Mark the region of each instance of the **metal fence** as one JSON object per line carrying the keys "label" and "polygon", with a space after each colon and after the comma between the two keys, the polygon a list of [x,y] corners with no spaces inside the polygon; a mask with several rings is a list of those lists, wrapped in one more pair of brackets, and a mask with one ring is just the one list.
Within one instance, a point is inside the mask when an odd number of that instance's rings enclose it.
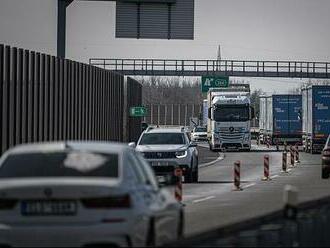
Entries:
{"label": "metal fence", "polygon": [[148,112],[147,116],[142,119],[149,124],[160,125],[173,125],[190,126],[190,118],[200,118],[202,111],[202,105],[188,104],[151,104],[145,106]]}
{"label": "metal fence", "polygon": [[[63,140],[103,140],[124,141],[123,117],[124,107],[124,97],[125,91],[124,76],[104,69],[48,55],[0,44],[0,92],[1,96],[0,103],[0,153],[17,144],[29,142]],[[127,90],[132,87],[140,94],[135,82],[128,81]],[[138,105],[138,99],[133,103]],[[130,125],[137,125],[137,123],[130,123]],[[130,102],[125,106],[129,107]]]}
{"label": "metal fence", "polygon": [[294,214],[295,211],[291,212],[291,216],[297,216],[293,218],[286,217],[285,212],[281,211],[275,212],[268,215],[249,220],[229,226],[219,228],[215,230],[207,232],[169,244],[165,247],[330,247],[329,233],[330,227],[330,197],[324,199],[308,202],[300,205],[297,210],[297,214]]}

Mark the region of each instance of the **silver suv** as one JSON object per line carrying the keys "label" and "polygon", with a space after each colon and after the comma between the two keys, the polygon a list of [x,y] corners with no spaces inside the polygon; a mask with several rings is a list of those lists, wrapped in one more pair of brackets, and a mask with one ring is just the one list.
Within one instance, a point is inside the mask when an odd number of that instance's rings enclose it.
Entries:
{"label": "silver suv", "polygon": [[173,173],[175,167],[179,167],[183,170],[183,174],[185,178],[185,182],[191,183],[192,182],[198,182],[198,152],[195,143],[189,141],[189,139],[183,128],[149,128],[141,134],[136,146],[136,150],[142,153],[144,157],[151,165],[157,175],[164,175]]}

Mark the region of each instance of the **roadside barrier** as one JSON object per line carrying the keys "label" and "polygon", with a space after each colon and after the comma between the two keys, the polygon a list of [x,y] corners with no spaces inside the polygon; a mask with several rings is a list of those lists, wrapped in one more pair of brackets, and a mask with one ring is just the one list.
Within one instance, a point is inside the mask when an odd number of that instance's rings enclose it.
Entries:
{"label": "roadside barrier", "polygon": [[282,156],[282,172],[288,173],[287,172],[287,152],[285,151],[283,151]]}
{"label": "roadside barrier", "polygon": [[297,143],[295,146],[295,163],[300,163],[299,156],[299,148]]}
{"label": "roadside barrier", "polygon": [[176,177],[175,194],[175,199],[179,201],[180,202],[182,202],[182,169],[180,168],[176,168],[174,172],[175,177]]}
{"label": "roadside barrier", "polygon": [[295,152],[294,149],[292,145],[290,145],[290,164],[291,166],[295,166],[295,162],[294,164],[295,161],[295,157],[294,159],[295,156]]}
{"label": "roadside barrier", "polygon": [[241,162],[240,161],[236,161],[234,164],[234,188],[235,186],[234,190],[236,191],[240,191],[243,189],[240,186],[240,166]]}
{"label": "roadside barrier", "polygon": [[269,163],[269,155],[265,155],[264,158],[264,177],[261,179],[265,181],[270,180],[270,176]]}
{"label": "roadside barrier", "polygon": [[267,137],[266,142],[267,148],[271,147],[270,146],[270,141],[269,137]]}

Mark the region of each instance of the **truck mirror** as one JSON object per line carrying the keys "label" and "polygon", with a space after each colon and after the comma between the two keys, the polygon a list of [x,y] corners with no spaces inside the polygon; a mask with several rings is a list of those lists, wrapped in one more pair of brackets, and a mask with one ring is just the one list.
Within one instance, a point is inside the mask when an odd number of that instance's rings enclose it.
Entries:
{"label": "truck mirror", "polygon": [[208,108],[208,118],[211,119],[211,108],[212,107]]}

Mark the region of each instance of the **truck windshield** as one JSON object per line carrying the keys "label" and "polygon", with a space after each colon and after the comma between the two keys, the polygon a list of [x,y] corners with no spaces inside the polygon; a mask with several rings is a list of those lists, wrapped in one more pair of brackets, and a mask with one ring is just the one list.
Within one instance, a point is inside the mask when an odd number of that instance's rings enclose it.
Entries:
{"label": "truck windshield", "polygon": [[225,121],[230,122],[228,121],[234,122],[243,121],[247,121],[250,119],[249,116],[249,107],[244,105],[245,106],[219,106],[219,105],[215,108],[214,115],[214,120],[217,121]]}

